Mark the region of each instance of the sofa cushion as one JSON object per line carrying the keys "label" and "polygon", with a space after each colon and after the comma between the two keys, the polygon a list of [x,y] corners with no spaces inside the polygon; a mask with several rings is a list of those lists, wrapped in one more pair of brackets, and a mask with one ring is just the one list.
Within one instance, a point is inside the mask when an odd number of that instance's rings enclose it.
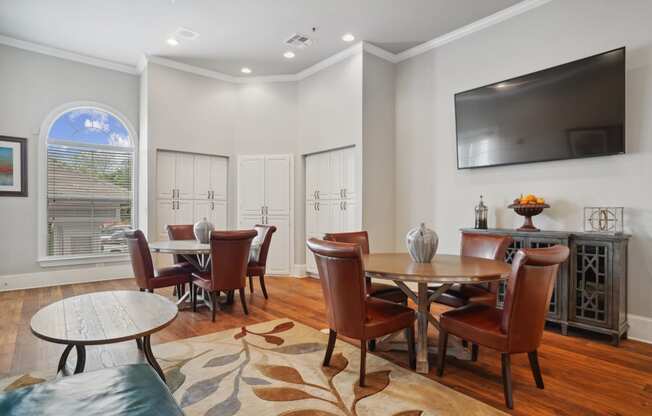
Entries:
{"label": "sofa cushion", "polygon": [[183,413],[171,395],[167,387],[148,364],[136,364],[89,372],[61,378],[51,381],[22,388],[0,395],[0,415],[9,416],[27,416],[40,415],[44,416],[77,415],[91,416],[95,415],[108,416],[128,415],[132,416],[149,415],[182,416]]}

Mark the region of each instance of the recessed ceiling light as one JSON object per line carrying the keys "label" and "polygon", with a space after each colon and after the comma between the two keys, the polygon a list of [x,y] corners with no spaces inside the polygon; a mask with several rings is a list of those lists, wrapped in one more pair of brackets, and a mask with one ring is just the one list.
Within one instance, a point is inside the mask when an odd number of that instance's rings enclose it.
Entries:
{"label": "recessed ceiling light", "polygon": [[173,37],[171,37],[166,40],[167,44],[171,46],[176,46],[180,43]]}
{"label": "recessed ceiling light", "polygon": [[241,70],[241,72],[247,74],[251,74],[252,72],[252,70],[251,69],[247,67],[243,67]]}
{"label": "recessed ceiling light", "polygon": [[347,33],[342,36],[342,40],[346,42],[351,42],[355,40],[355,37],[351,33]]}
{"label": "recessed ceiling light", "polygon": [[294,58],[295,57],[295,53],[291,51],[286,51],[283,55],[285,58],[290,59]]}

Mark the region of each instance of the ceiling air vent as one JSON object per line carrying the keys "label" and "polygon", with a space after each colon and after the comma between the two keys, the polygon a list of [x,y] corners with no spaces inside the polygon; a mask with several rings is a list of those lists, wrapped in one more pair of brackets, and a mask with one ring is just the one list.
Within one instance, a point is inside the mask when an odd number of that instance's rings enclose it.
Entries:
{"label": "ceiling air vent", "polygon": [[294,34],[285,41],[286,44],[296,48],[303,48],[307,47],[311,45],[312,41],[308,36],[300,34],[296,33],[298,34]]}
{"label": "ceiling air vent", "polygon": [[175,37],[179,39],[191,40],[195,40],[199,37],[199,33],[189,29],[181,27],[180,27],[175,31],[174,36]]}

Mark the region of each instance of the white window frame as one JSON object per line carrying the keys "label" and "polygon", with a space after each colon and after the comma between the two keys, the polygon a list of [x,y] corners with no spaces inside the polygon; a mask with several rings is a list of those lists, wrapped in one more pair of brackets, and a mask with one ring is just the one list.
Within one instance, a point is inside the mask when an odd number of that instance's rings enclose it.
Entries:
{"label": "white window frame", "polygon": [[98,254],[82,255],[48,256],[47,251],[47,192],[48,188],[47,155],[49,131],[55,121],[65,113],[78,108],[94,108],[109,113],[115,117],[126,127],[133,145],[133,164],[132,187],[133,192],[132,211],[132,220],[135,228],[138,228],[138,179],[139,175],[138,156],[139,149],[136,131],[130,120],[118,110],[102,103],[87,101],[78,101],[61,105],[50,112],[43,122],[39,133],[38,156],[38,225],[37,229],[38,255],[37,259],[41,267],[47,267],[124,262],[129,261],[129,255],[124,253],[118,254]]}

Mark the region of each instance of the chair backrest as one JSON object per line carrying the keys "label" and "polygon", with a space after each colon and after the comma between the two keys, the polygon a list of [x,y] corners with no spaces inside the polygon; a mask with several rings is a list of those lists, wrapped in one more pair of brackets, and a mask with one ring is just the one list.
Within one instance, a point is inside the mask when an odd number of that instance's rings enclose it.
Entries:
{"label": "chair backrest", "polygon": [[326,304],[327,316],[330,328],[345,336],[360,339],[364,336],[364,324],[366,317],[364,266],[361,259],[362,251],[360,245],[356,243],[344,243],[321,240],[312,238],[307,241],[308,248],[314,253],[315,259]]}
{"label": "chair backrest", "polygon": [[277,227],[272,225],[266,225],[256,224],[254,227],[258,235],[264,234],[264,237],[261,246],[257,264],[261,266],[266,266],[266,261],[271,243],[272,235],[277,229]]}
{"label": "chair backrest", "polygon": [[508,335],[510,352],[530,352],[538,348],[542,335],[552,293],[558,270],[560,264],[566,261],[569,255],[568,247],[557,245],[548,248],[530,249],[520,249],[513,258],[511,274],[506,288],[501,325],[501,330]]}
{"label": "chair backrest", "polygon": [[131,260],[132,267],[138,286],[144,289],[149,287],[149,280],[154,277],[154,271],[152,259],[147,240],[144,234],[141,230],[131,230],[124,233]]}
{"label": "chair backrest", "polygon": [[[192,224],[183,224],[181,225],[166,225],[167,234],[170,240],[195,240],[194,229]],[[178,255],[173,255],[173,261],[176,263],[181,263],[186,261],[182,256]]]}
{"label": "chair backrest", "polygon": [[[486,234],[466,233],[462,233],[461,246],[461,255],[464,256],[476,257],[504,261],[507,249],[512,242],[512,238],[508,236],[503,236]],[[499,283],[493,282],[488,284],[487,288],[493,293],[498,293]]]}
{"label": "chair backrest", "polygon": [[251,243],[257,234],[255,230],[241,230],[239,231],[212,231],[210,241],[211,255],[212,289],[224,291],[245,288],[245,279]]}
{"label": "chair backrest", "polygon": [[357,231],[355,232],[331,233],[324,234],[324,240],[329,241],[345,243],[351,243],[358,244],[361,249],[363,254],[370,254],[368,232],[366,231]]}

